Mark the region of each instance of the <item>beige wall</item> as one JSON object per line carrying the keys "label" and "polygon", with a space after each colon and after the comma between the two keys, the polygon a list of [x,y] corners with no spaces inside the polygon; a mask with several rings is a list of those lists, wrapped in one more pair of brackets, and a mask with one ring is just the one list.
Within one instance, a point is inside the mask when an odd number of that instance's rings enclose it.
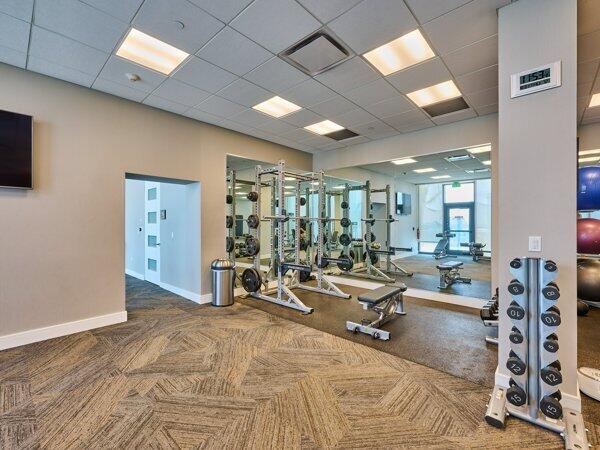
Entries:
{"label": "beige wall", "polygon": [[593,123],[595,124],[584,125],[579,127],[578,131],[579,141],[579,150],[591,150],[600,149],[600,123]]}
{"label": "beige wall", "polygon": [[309,170],[312,166],[312,155],[267,142],[32,73],[0,64],[0,108],[34,116],[34,191],[0,190],[0,249],[0,336],[31,329],[122,311],[124,307],[124,184],[126,172],[201,182],[201,229],[202,293],[210,293],[209,263],[212,259],[224,255],[225,177],[227,152],[272,163],[283,157],[291,167]]}

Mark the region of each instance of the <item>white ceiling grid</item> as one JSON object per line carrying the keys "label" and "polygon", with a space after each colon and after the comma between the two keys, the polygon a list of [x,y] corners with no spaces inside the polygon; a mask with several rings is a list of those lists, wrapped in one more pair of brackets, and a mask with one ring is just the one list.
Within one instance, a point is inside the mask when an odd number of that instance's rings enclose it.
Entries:
{"label": "white ceiling grid", "polygon": [[[0,5],[0,61],[172,112],[306,151],[315,152],[388,137],[497,111],[497,10],[511,0],[456,0],[434,1],[412,0],[20,0],[1,0]],[[350,48],[355,56],[327,72],[310,77],[276,56],[281,51],[326,25]],[[192,54],[181,66],[168,77],[113,55],[131,26]],[[417,28],[422,32],[436,54],[435,58],[384,77],[362,58],[362,54]],[[404,94],[452,78],[462,91],[470,109],[432,120],[409,100]],[[587,59],[579,83],[600,90],[596,77],[600,55],[600,32],[590,24],[584,43],[579,44]],[[301,128],[327,118],[358,132],[361,136],[341,142],[307,132]],[[302,110],[280,119],[274,119],[256,111],[251,106],[278,95],[301,106]],[[140,81],[130,83],[125,73],[140,75]],[[587,111],[579,116],[585,121],[594,119]]]}

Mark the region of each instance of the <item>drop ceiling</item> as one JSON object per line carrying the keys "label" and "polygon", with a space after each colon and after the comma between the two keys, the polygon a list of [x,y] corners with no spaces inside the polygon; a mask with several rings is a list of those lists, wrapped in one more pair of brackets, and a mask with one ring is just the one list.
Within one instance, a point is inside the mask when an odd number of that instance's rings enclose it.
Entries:
{"label": "drop ceiling", "polygon": [[[456,0],[434,1],[412,0],[40,0],[1,0],[0,5],[0,62],[23,68],[174,113],[305,151],[315,152],[342,147],[497,112],[497,10],[511,0]],[[311,78],[277,55],[325,26],[351,50],[351,59]],[[139,66],[114,55],[122,40],[132,27],[189,53],[190,57],[169,76]],[[418,28],[437,56],[384,78],[361,55]],[[406,97],[407,93],[450,79],[454,81],[464,96],[469,109],[432,119]],[[598,73],[600,29],[586,19],[580,38],[580,97],[599,90]],[[279,119],[272,118],[251,108],[276,95],[301,106],[302,110]],[[359,134],[356,138],[338,141],[306,131],[304,127],[325,120],[331,120]],[[584,123],[600,119],[600,111],[588,111],[581,107],[579,118]],[[598,1],[579,1],[598,17]],[[140,81],[130,82],[125,74],[138,74]]]}

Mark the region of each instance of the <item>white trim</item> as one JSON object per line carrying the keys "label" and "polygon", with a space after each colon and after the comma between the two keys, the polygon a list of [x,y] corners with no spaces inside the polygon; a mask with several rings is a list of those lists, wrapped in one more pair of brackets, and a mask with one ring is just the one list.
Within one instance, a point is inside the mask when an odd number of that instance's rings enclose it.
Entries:
{"label": "white trim", "polygon": [[120,311],[120,312],[103,315],[65,323],[34,329],[8,335],[0,336],[0,350],[4,350],[46,340],[68,335],[97,328],[103,327],[127,321],[127,311]]}
{"label": "white trim", "polygon": [[209,292],[209,293],[201,295],[198,302],[196,303],[201,304],[207,304],[212,302],[212,292]]}
{"label": "white trim", "polygon": [[142,274],[137,272],[130,269],[126,269],[125,271],[126,275],[128,275],[134,277],[143,281],[145,281],[145,276]]}
{"label": "white trim", "polygon": [[[467,307],[479,310],[486,304],[488,300],[479,298],[456,295],[411,288],[409,287],[405,293],[406,296],[429,300],[461,306]],[[367,289],[375,289],[383,286],[385,284],[356,278],[341,277],[333,275],[329,277],[337,284],[352,286]]]}
{"label": "white trim", "polygon": [[202,303],[202,296],[196,293],[162,282],[161,281],[158,285],[162,288],[175,294],[192,301],[196,303]]}

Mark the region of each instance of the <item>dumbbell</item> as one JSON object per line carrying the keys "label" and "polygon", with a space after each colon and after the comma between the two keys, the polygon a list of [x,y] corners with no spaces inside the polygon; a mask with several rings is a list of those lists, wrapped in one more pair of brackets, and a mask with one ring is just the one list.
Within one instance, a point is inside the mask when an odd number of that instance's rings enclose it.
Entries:
{"label": "dumbbell", "polygon": [[527,396],[523,388],[522,388],[511,378],[509,383],[510,387],[509,387],[506,392],[507,401],[515,406],[521,406],[525,404],[527,399]]}
{"label": "dumbbell", "polygon": [[547,384],[551,386],[556,386],[562,383],[561,367],[560,362],[556,360],[542,369],[540,372],[540,376],[543,381]]}
{"label": "dumbbell", "polygon": [[509,264],[511,268],[515,269],[519,269],[522,267],[522,263],[521,259],[517,258],[514,258]]}
{"label": "dumbbell", "polygon": [[525,316],[525,312],[524,308],[514,301],[512,301],[507,309],[507,315],[508,315],[510,319],[517,320],[522,320]]}
{"label": "dumbbell", "polygon": [[512,279],[508,286],[508,292],[512,295],[520,295],[524,293],[525,289],[524,285],[519,281],[515,279]]}
{"label": "dumbbell", "polygon": [[520,344],[523,342],[524,338],[521,332],[518,328],[513,326],[509,335],[509,340],[514,344]]}
{"label": "dumbbell", "polygon": [[557,391],[553,393],[545,396],[541,399],[540,404],[540,409],[544,415],[552,419],[557,420],[561,418],[563,413],[562,408],[560,401],[562,397],[560,391]]}
{"label": "dumbbell", "polygon": [[515,352],[511,350],[509,354],[509,357],[507,361],[506,366],[513,374],[519,376],[524,374],[526,370],[527,366]]}
{"label": "dumbbell", "polygon": [[552,301],[554,301],[558,300],[560,296],[560,292],[558,287],[555,282],[550,282],[549,284],[542,289],[542,293],[545,299]]}
{"label": "dumbbell", "polygon": [[560,325],[561,321],[560,310],[555,306],[551,306],[550,308],[541,314],[540,319],[544,325],[549,326],[556,327]]}
{"label": "dumbbell", "polygon": [[557,266],[555,262],[551,260],[549,260],[545,262],[544,266],[544,270],[545,270],[548,272],[554,272],[557,270]]}
{"label": "dumbbell", "polygon": [[543,343],[543,346],[545,350],[551,353],[555,353],[559,350],[558,338],[556,334],[553,333],[546,337],[546,338]]}

